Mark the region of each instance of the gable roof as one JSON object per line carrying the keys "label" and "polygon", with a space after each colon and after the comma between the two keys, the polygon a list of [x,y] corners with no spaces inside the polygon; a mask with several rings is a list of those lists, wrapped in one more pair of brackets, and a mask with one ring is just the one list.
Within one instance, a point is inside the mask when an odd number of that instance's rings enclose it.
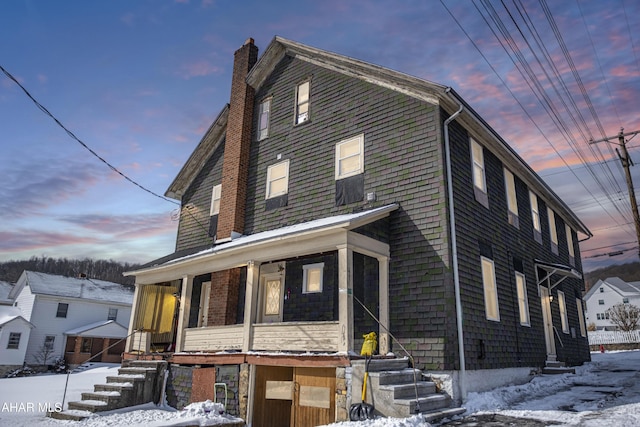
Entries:
{"label": "gable roof", "polygon": [[36,327],[32,323],[28,321],[23,317],[20,309],[16,307],[8,306],[0,306],[0,327],[5,325],[12,321],[16,320],[20,320],[28,324],[32,328]]}
{"label": "gable roof", "polygon": [[133,301],[133,294],[134,290],[130,287],[117,283],[83,277],[79,278],[62,276],[24,270],[14,288],[10,294],[10,297],[15,298],[27,284],[33,294],[70,298],[107,302],[131,305]]}
{"label": "gable roof", "polygon": [[65,335],[72,336],[94,337],[107,338],[121,338],[126,337],[128,332],[127,328],[112,320],[101,321],[95,322],[72,329],[64,332]]}
{"label": "gable roof", "polygon": [[14,286],[14,285],[8,282],[4,281],[0,281],[0,305],[10,305],[12,301],[9,297],[9,295]]}
{"label": "gable roof", "polygon": [[610,277],[603,280],[598,280],[589,290],[584,297],[585,300],[589,299],[601,286],[606,285],[614,291],[622,296],[640,296],[640,282],[626,282],[618,277]]}

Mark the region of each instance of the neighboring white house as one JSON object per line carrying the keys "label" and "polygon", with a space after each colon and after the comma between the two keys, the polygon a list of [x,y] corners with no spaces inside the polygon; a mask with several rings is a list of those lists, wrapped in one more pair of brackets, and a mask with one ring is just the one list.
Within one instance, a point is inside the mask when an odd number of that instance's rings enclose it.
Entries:
{"label": "neighboring white house", "polygon": [[0,306],[5,305],[9,305],[9,306],[13,305],[13,301],[8,297],[9,294],[13,288],[13,286],[11,283],[4,281],[0,281]]}
{"label": "neighboring white house", "polygon": [[[14,306],[21,310],[23,317],[36,327],[30,333],[24,361],[31,365],[45,364],[42,356],[47,355],[46,363],[51,364],[56,359],[61,357],[85,360],[105,349],[117,338],[124,338],[130,321],[133,292],[132,288],[116,283],[83,277],[75,278],[29,271],[24,271],[8,296],[15,301]],[[96,328],[97,322],[113,321],[122,328],[109,327],[109,334],[102,336],[99,332],[105,328]],[[76,331],[98,331],[97,335],[75,334]],[[113,336],[114,329],[122,331],[120,336]],[[111,350],[112,360],[117,355]],[[108,361],[99,357],[96,361]]]}
{"label": "neighboring white house", "polygon": [[6,372],[22,367],[24,360],[31,331],[34,326],[23,317],[21,311],[17,308],[9,306],[0,306],[0,376],[4,376]]}
{"label": "neighboring white house", "polygon": [[640,282],[626,282],[617,277],[611,277],[604,280],[600,280],[588,290],[584,297],[586,305],[586,312],[587,324],[594,324],[597,330],[615,330],[617,328],[610,320],[606,312],[610,308],[617,304],[623,303],[628,304],[632,304],[640,307]]}

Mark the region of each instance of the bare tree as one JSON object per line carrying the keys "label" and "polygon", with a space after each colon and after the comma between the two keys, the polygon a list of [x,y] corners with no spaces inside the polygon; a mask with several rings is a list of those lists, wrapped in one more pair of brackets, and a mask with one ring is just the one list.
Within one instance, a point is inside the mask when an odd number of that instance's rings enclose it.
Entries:
{"label": "bare tree", "polygon": [[640,308],[634,305],[630,304],[619,303],[609,308],[606,312],[610,321],[623,331],[631,331],[637,329],[640,322]]}
{"label": "bare tree", "polygon": [[53,346],[51,345],[47,345],[46,343],[42,345],[42,346],[34,356],[35,360],[40,363],[44,366],[48,365],[49,358],[53,355],[54,351]]}

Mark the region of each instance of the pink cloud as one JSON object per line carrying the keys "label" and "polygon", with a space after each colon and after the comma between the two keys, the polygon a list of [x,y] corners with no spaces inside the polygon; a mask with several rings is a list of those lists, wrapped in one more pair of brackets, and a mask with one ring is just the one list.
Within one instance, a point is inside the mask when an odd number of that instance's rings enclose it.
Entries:
{"label": "pink cloud", "polygon": [[29,250],[36,251],[65,245],[95,243],[99,240],[93,237],[77,236],[66,233],[46,232],[41,230],[21,229],[13,231],[0,231],[0,253],[8,253]]}

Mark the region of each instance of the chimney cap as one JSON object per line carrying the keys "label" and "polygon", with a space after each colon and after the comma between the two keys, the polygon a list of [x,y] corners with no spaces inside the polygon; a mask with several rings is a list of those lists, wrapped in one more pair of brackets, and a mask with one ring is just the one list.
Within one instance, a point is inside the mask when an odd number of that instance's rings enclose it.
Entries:
{"label": "chimney cap", "polygon": [[249,45],[249,44],[253,45],[254,43],[254,39],[250,37],[245,41],[244,45]]}

